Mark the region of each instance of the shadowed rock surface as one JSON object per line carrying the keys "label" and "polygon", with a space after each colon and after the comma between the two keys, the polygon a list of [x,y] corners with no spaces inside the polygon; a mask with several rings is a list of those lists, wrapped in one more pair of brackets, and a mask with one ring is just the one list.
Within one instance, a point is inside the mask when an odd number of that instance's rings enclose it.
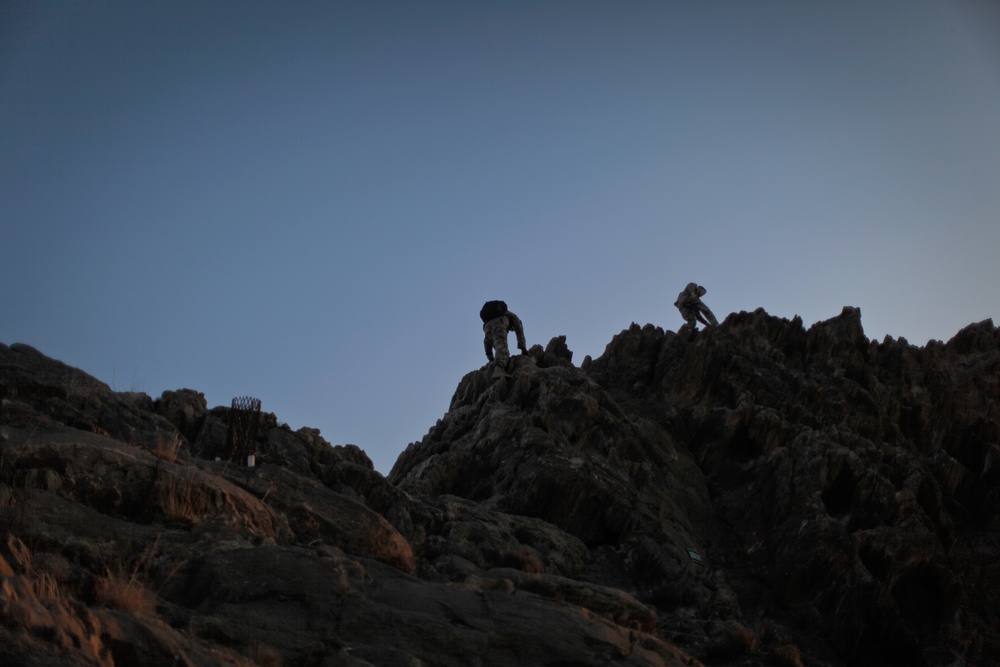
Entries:
{"label": "shadowed rock surface", "polygon": [[593,665],[997,665],[1000,652],[1000,334],[990,320],[964,328],[950,341],[915,348],[903,340],[868,341],[857,310],[847,307],[839,316],[809,327],[762,312],[739,313],[688,341],[654,326],[632,326],[613,338],[600,358],[575,366],[564,336],[512,359],[506,373],[487,366],[461,378],[446,416],[403,452],[387,479],[355,445],[333,447],[311,428],[294,431],[263,414],[254,469],[215,459],[226,446],[228,408],[208,408],[203,395],[186,388],[159,397],[120,392],[23,344],[0,347],[0,665],[543,665],[554,667]]}

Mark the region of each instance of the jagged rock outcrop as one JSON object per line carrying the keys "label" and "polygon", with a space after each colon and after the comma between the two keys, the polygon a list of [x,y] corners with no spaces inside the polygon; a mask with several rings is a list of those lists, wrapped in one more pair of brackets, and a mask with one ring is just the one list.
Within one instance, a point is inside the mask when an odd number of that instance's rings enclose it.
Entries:
{"label": "jagged rock outcrop", "polygon": [[[472,372],[460,384],[450,411],[423,440],[403,453],[389,477],[403,489],[422,494],[456,493],[487,506],[540,517],[581,538],[590,548],[599,580],[612,580],[660,610],[659,634],[707,661],[753,660],[754,653],[785,661],[798,654],[806,663],[868,665],[988,664],[1000,650],[996,592],[1000,462],[1000,336],[990,321],[966,327],[946,345],[934,342],[921,349],[891,338],[877,344],[864,337],[858,309],[845,308],[842,315],[804,330],[801,321],[778,319],[760,311],[736,314],[689,342],[651,325],[629,327],[583,373],[547,353],[517,358],[509,377]],[[690,547],[707,563],[701,567],[685,556]]]}
{"label": "jagged rock outcrop", "polygon": [[987,663],[998,655],[998,601],[982,591],[995,589],[1000,542],[997,538],[998,475],[992,464],[1000,454],[1000,335],[990,321],[965,328],[948,343],[916,348],[902,341],[869,342],[862,333],[859,310],[846,308],[840,316],[804,330],[799,321],[778,320],[761,311],[732,315],[718,331],[707,333],[678,355],[676,337],[636,326],[616,339],[591,371],[598,380],[640,412],[660,421],[698,460],[708,482],[717,516],[730,527],[730,539],[719,544],[719,556],[737,563],[749,556],[749,586],[762,586],[769,596],[755,614],[776,607],[796,614],[801,630],[823,638],[849,664],[950,664],[962,658],[972,664]]}
{"label": "jagged rock outcrop", "polygon": [[617,587],[572,578],[590,559],[583,542],[542,520],[487,509],[455,496],[412,496],[376,473],[366,455],[356,446],[332,447],[313,429],[290,430],[265,413],[256,449],[260,465],[252,469],[214,458],[226,438],[227,408],[207,409],[202,395],[190,390],[167,392],[156,401],[143,394],[121,393],[25,345],[0,346],[0,509],[6,537],[0,548],[0,663],[24,665],[227,665],[570,664],[689,665],[684,652],[654,636],[655,612]]}
{"label": "jagged rock outcrop", "polygon": [[512,358],[506,373],[489,366],[470,372],[459,383],[447,415],[401,455],[388,478],[376,473],[364,452],[353,445],[333,447],[313,429],[290,430],[269,413],[262,416],[255,469],[214,459],[226,442],[229,408],[208,408],[203,395],[185,388],[158,397],[119,392],[24,345],[0,346],[0,557],[0,663],[30,665],[767,665],[1000,665],[1000,524],[1000,334],[990,320],[964,328],[948,344],[866,339],[856,308],[838,316],[810,327],[762,312],[739,313],[688,341],[652,325],[628,327],[611,341],[602,356],[575,368],[564,336]]}

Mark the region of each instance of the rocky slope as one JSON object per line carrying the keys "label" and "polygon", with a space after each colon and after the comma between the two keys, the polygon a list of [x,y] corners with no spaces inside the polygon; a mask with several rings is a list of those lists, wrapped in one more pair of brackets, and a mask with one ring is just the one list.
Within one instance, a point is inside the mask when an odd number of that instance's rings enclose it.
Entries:
{"label": "rocky slope", "polygon": [[857,310],[849,309],[810,328],[760,312],[736,314],[688,342],[658,327],[633,325],[613,339],[602,356],[575,367],[563,337],[513,359],[507,374],[485,366],[461,379],[447,415],[403,453],[386,479],[354,445],[332,447],[312,429],[291,430],[264,414],[254,468],[215,459],[226,447],[228,408],[210,408],[195,390],[166,391],[159,399],[118,391],[25,345],[0,346],[0,665],[548,665],[1000,665],[1000,332],[988,321],[966,327],[947,343],[917,348],[902,340],[868,341]]}

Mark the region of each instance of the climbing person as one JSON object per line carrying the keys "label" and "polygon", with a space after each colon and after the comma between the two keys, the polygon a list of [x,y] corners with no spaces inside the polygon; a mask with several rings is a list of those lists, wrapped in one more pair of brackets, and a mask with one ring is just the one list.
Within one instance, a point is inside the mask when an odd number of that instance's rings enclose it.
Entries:
{"label": "climbing person", "polygon": [[501,367],[505,367],[509,358],[507,340],[508,332],[513,331],[516,336],[518,349],[524,354],[528,354],[521,319],[508,309],[504,301],[495,300],[486,302],[479,313],[483,322],[485,354],[490,362],[494,362]]}
{"label": "climbing person", "polygon": [[691,281],[679,295],[674,304],[678,309],[686,322],[678,332],[693,336],[697,327],[696,321],[706,325],[717,326],[718,322],[710,309],[700,300],[707,292],[706,288]]}

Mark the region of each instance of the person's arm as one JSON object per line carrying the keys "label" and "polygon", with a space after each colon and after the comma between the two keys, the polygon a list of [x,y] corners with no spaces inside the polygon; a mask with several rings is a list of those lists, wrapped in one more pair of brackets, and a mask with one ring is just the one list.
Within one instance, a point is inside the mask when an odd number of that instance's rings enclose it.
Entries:
{"label": "person's arm", "polygon": [[507,315],[509,327],[509,330],[513,330],[516,336],[518,349],[525,353],[527,353],[526,341],[521,320],[514,314],[508,311]]}
{"label": "person's arm", "polygon": [[706,324],[710,324],[713,326],[717,326],[718,324],[717,320],[712,311],[703,303],[699,301],[699,310],[707,317],[708,321]]}

